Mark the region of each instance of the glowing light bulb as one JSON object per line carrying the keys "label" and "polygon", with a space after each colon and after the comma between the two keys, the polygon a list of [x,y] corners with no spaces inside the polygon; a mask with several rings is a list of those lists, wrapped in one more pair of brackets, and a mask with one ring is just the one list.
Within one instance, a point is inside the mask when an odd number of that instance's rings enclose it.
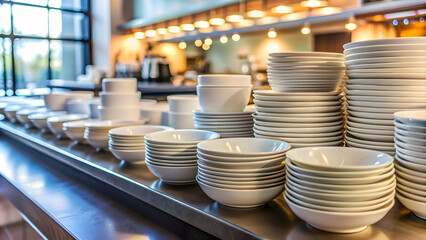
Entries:
{"label": "glowing light bulb", "polygon": [[193,31],[195,28],[193,24],[185,23],[186,24],[181,24],[180,27],[183,31]]}
{"label": "glowing light bulb", "polygon": [[224,44],[228,42],[228,37],[224,35],[225,36],[221,36],[220,39],[219,39],[222,44]]}
{"label": "glowing light bulb", "polygon": [[306,7],[313,8],[320,7],[324,7],[328,5],[327,1],[313,0],[305,0],[307,1],[303,1],[300,3],[301,7]]}
{"label": "glowing light bulb", "polygon": [[239,41],[241,37],[240,36],[240,35],[236,33],[237,34],[233,34],[231,38],[232,38],[233,41]]}
{"label": "glowing light bulb", "polygon": [[272,29],[269,29],[268,34],[267,34],[269,38],[276,38],[277,37],[277,33],[274,28],[270,28]]}
{"label": "glowing light bulb", "polygon": [[182,41],[183,42],[180,42],[178,46],[179,46],[180,49],[186,49],[187,45],[186,43]]}
{"label": "glowing light bulb", "polygon": [[145,38],[145,34],[142,32],[136,32],[134,35],[136,39],[144,39]]}
{"label": "glowing light bulb", "polygon": [[179,33],[181,30],[179,26],[169,26],[168,29],[169,32],[172,33]]}
{"label": "glowing light bulb", "polygon": [[198,39],[194,42],[195,46],[199,47],[202,46],[203,43],[202,40]]}
{"label": "glowing light bulb", "polygon": [[253,11],[249,11],[247,14],[248,17],[253,18],[260,18],[265,16],[265,12],[260,10],[251,10]]}
{"label": "glowing light bulb", "polygon": [[226,17],[226,21],[233,23],[241,22],[244,18],[242,15],[234,14],[232,15],[230,15]]}
{"label": "glowing light bulb", "polygon": [[204,44],[209,45],[211,45],[213,41],[212,40],[211,38],[207,38],[204,40]]}
{"label": "glowing light bulb", "polygon": [[310,25],[309,23],[305,23],[303,28],[301,29],[301,33],[306,35],[311,33]]}
{"label": "glowing light bulb", "polygon": [[200,28],[208,28],[210,26],[209,22],[204,20],[199,20],[201,21],[196,21],[194,24],[195,27]]}
{"label": "glowing light bulb", "polygon": [[158,35],[166,35],[168,32],[166,28],[158,28],[156,31]]}
{"label": "glowing light bulb", "polygon": [[356,29],[357,28],[357,24],[352,22],[347,23],[345,24],[345,28],[350,31],[352,31]]}
{"label": "glowing light bulb", "polygon": [[225,23],[225,19],[221,18],[213,18],[209,20],[210,25],[219,26],[224,25]]}
{"label": "glowing light bulb", "polygon": [[157,32],[154,30],[148,30],[145,32],[145,36],[148,37],[153,37],[157,36]]}
{"label": "glowing light bulb", "polygon": [[289,13],[293,12],[293,8],[287,6],[281,5],[276,7],[275,7],[271,9],[272,12],[277,13],[283,14],[288,13]]}
{"label": "glowing light bulb", "polygon": [[209,50],[210,49],[210,45],[204,44],[202,46],[203,51],[204,50]]}

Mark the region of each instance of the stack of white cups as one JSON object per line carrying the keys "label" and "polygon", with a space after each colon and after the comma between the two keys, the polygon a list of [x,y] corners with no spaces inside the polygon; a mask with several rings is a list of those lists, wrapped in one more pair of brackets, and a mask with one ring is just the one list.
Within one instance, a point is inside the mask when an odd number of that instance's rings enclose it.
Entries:
{"label": "stack of white cups", "polygon": [[194,129],[194,121],[192,115],[192,111],[200,108],[197,95],[172,95],[167,97],[169,105],[169,114],[168,118],[169,126],[178,129]]}
{"label": "stack of white cups", "polygon": [[100,97],[101,103],[99,107],[98,107],[100,115],[100,120],[128,120],[135,121],[140,119],[140,105],[141,93],[137,89],[137,78],[128,78],[118,79],[110,78],[102,80],[102,92],[99,93]]}

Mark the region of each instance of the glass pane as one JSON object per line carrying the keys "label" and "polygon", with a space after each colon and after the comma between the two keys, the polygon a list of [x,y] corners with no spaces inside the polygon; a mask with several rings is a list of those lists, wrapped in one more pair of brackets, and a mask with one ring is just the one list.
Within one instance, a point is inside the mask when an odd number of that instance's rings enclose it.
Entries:
{"label": "glass pane", "polygon": [[11,30],[11,9],[10,4],[1,4],[0,7],[0,32],[4,34],[10,34]]}
{"label": "glass pane", "polygon": [[47,78],[48,56],[48,40],[22,39],[17,39],[14,43],[15,50],[14,54],[15,60],[16,76],[17,88],[27,88],[32,89],[36,87],[41,87]]}
{"label": "glass pane", "polygon": [[25,3],[35,5],[45,6],[47,5],[47,1],[49,0],[12,0],[15,2]]}
{"label": "glass pane", "polygon": [[13,30],[14,34],[47,37],[48,29],[48,22],[47,9],[42,8],[38,7],[30,7],[26,6],[14,5],[12,9],[14,28]]}
{"label": "glass pane", "polygon": [[5,89],[4,84],[6,80],[5,77],[5,68],[4,64],[5,64],[4,58],[3,43],[3,38],[0,38],[0,95],[5,95],[1,93],[3,93]]}
{"label": "glass pane", "polygon": [[52,7],[58,8],[69,9],[79,11],[87,11],[88,9],[88,1],[86,0],[49,0],[49,6]]}
{"label": "glass pane", "polygon": [[12,43],[11,39],[7,38],[5,38],[4,40],[3,38],[4,55],[5,53],[4,58],[6,69],[5,67],[6,75],[6,79],[7,87],[8,89],[12,88],[12,65]]}
{"label": "glass pane", "polygon": [[88,29],[88,22],[84,14],[80,13],[73,13],[65,12],[58,10],[50,10],[49,17],[50,37],[59,38],[59,37],[66,38],[79,39],[88,38],[87,34],[82,34],[88,31],[85,30]]}
{"label": "glass pane", "polygon": [[52,79],[76,80],[78,75],[84,74],[85,60],[85,43],[80,42],[62,41],[51,41],[50,45],[51,53],[51,63],[50,63],[52,74]]}

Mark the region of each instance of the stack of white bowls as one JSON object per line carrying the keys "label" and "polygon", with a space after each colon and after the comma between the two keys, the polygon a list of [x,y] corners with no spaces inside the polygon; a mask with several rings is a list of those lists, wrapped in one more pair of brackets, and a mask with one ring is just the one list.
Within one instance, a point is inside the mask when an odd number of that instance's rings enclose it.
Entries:
{"label": "stack of white bowls", "polygon": [[426,220],[426,110],[419,110],[415,111],[403,111],[394,113],[395,118],[394,122],[395,126],[395,134],[396,162],[395,164],[397,176],[397,197],[402,204],[415,213],[419,217]]}
{"label": "stack of white bowls", "polygon": [[255,137],[262,138],[278,139],[290,143],[293,148],[313,146],[340,146],[343,141],[343,130],[344,124],[342,110],[341,97],[338,92],[322,92],[284,93],[267,90],[254,91],[256,113],[253,114],[254,120],[254,131]]}
{"label": "stack of white bowls", "polygon": [[86,126],[86,124],[91,123],[89,122],[100,121],[98,120],[81,120],[77,121],[72,121],[63,123],[63,131],[65,132],[66,136],[75,141],[78,143],[86,143],[85,139],[84,138],[84,134]]}
{"label": "stack of white bowls", "polygon": [[250,75],[226,75],[215,74],[211,75],[200,75],[198,78],[197,92],[201,108],[201,111],[193,111],[194,123],[194,127],[198,129],[214,131],[220,133],[222,138],[239,137],[249,137],[253,136],[253,121],[250,110],[245,110],[249,100],[252,88]]}
{"label": "stack of white bowls", "polygon": [[140,119],[140,105],[141,93],[137,89],[137,78],[117,78],[115,79],[103,79],[102,84],[102,89],[103,91],[99,93],[100,97],[100,101],[99,111],[101,120],[123,120],[136,121]]}
{"label": "stack of white bowls", "polygon": [[292,211],[300,218],[316,228],[327,231],[341,233],[350,233],[362,231],[368,226],[381,220],[394,205],[394,199],[396,182],[394,174],[393,157],[381,152],[355,148],[333,147],[321,147],[317,148],[300,148],[287,152],[287,175],[285,199]]}
{"label": "stack of white bowls", "polygon": [[97,120],[93,120],[95,121],[87,122],[85,124],[84,138],[87,142],[87,143],[98,150],[108,150],[108,144],[109,138],[108,134],[111,129],[125,126],[138,125],[144,124],[147,121],[143,120],[134,121],[124,120],[109,120],[105,121]]}
{"label": "stack of white bowls", "polygon": [[285,154],[290,148],[290,144],[276,140],[249,138],[228,138],[222,139],[203,141],[197,145],[198,151],[198,169],[197,182],[205,193],[214,200],[224,205],[228,206],[241,208],[256,207],[262,205],[278,196],[284,190],[285,176],[285,166],[284,164]]}
{"label": "stack of white bowls", "polygon": [[58,139],[67,136],[65,131],[63,129],[63,125],[65,122],[69,122],[83,120],[87,120],[89,116],[88,114],[65,114],[67,115],[62,115],[50,117],[47,120],[47,126],[50,130]]}
{"label": "stack of white bowls", "polygon": [[47,121],[48,118],[56,116],[68,114],[67,113],[66,111],[56,111],[54,112],[50,112],[34,113],[29,115],[28,118],[35,127],[43,131],[47,131],[48,130]]}
{"label": "stack of white bowls", "polygon": [[156,132],[145,135],[145,162],[148,168],[153,174],[167,183],[172,184],[187,184],[194,183],[197,172],[197,144],[200,142],[205,140],[216,139],[221,136],[217,133],[208,131],[188,129],[189,130],[175,130]]}
{"label": "stack of white bowls", "polygon": [[322,91],[320,92],[334,91],[338,89],[343,78],[345,68],[343,54],[338,53],[318,52],[284,52],[282,53],[271,53],[269,54],[267,71],[268,81],[273,91],[280,92],[303,92]]}
{"label": "stack of white bowls", "polygon": [[194,129],[194,121],[192,118],[192,111],[195,109],[199,109],[198,97],[195,95],[172,95],[167,97],[169,105],[168,121],[169,123],[168,125],[176,129]]}
{"label": "stack of white bowls", "polygon": [[426,37],[411,38],[400,38],[362,41],[344,44],[345,61],[348,75],[346,95],[348,108],[347,129],[346,141],[348,146],[383,151],[391,154],[395,154],[393,138],[394,134],[393,127],[393,113],[397,111],[422,108],[426,108]]}
{"label": "stack of white bowls", "polygon": [[145,159],[145,135],[149,133],[168,130],[173,130],[173,128],[168,127],[164,126],[148,125],[137,125],[135,126],[129,126],[116,128],[109,130],[109,149],[114,156],[119,159],[129,163],[139,162],[143,162]]}

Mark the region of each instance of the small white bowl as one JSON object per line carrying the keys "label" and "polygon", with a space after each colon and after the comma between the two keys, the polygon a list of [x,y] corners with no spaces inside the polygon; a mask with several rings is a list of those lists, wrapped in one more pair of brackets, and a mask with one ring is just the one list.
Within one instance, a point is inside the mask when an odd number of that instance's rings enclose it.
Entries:
{"label": "small white bowl", "polygon": [[140,120],[140,111],[139,107],[109,107],[99,106],[98,108],[100,112],[100,119],[103,120],[128,120],[135,121]]}
{"label": "small white bowl", "polygon": [[412,111],[405,111],[395,112],[394,115],[395,119],[400,122],[404,124],[413,125],[415,126],[426,127],[426,110],[414,110]]}
{"label": "small white bowl", "polygon": [[137,91],[137,79],[135,78],[106,78],[102,80],[102,90],[105,92],[126,93],[133,93]]}
{"label": "small white bowl", "polygon": [[422,219],[426,220],[426,202],[421,202],[410,199],[401,195],[402,194],[396,193],[396,196],[399,201],[406,207],[414,212],[415,215]]}
{"label": "small white bowl", "polygon": [[277,140],[254,138],[230,138],[226,139],[221,139],[205,141],[202,142],[197,145],[199,151],[208,154],[218,156],[248,157],[259,157],[272,155],[283,154],[287,152],[291,147],[288,143],[281,141]]}
{"label": "small white bowl", "polygon": [[397,155],[395,155],[396,161],[405,168],[406,168],[423,172],[426,172],[426,164],[421,164],[409,161],[401,158]]}
{"label": "small white bowl", "polygon": [[198,75],[198,85],[223,86],[247,86],[251,85],[251,76],[249,75],[226,74],[209,74],[207,75]]}
{"label": "small white bowl", "polygon": [[146,161],[146,164],[151,173],[165,182],[171,184],[186,184],[195,183],[195,178],[197,174],[197,166],[183,167],[168,167],[162,166],[155,164],[149,163],[151,162]]}
{"label": "small white bowl", "polygon": [[89,119],[87,118],[90,117],[86,114],[68,114],[64,115],[54,116],[47,119],[47,125],[53,134],[54,133],[59,138],[66,134],[64,130],[63,129],[63,123],[68,122],[83,120]]}
{"label": "small white bowl", "polygon": [[363,212],[333,212],[317,210],[301,206],[288,199],[285,195],[285,199],[290,208],[297,216],[316,228],[326,231],[330,232],[343,233],[352,233],[359,232],[363,230],[368,226],[373,224],[379,221],[387,214],[394,204],[394,200],[385,206],[379,209],[371,211]]}
{"label": "small white bowl", "polygon": [[287,156],[294,164],[308,169],[338,171],[356,171],[371,170],[383,168],[393,163],[393,157],[387,154],[377,151],[354,148],[334,147],[308,147],[304,148],[294,149],[287,152]]}
{"label": "small white bowl", "polygon": [[147,145],[151,144],[172,145],[195,145],[204,140],[216,139],[220,137],[217,133],[214,132],[201,130],[184,129],[182,130],[175,130],[158,132],[152,133],[145,135],[145,139],[147,143]]}
{"label": "small white bowl", "polygon": [[194,127],[194,121],[192,115],[192,113],[188,113],[184,112],[180,113],[176,112],[169,112],[168,115],[168,125],[176,129],[193,129]]}
{"label": "small white bowl", "polygon": [[169,104],[169,110],[170,112],[181,113],[191,113],[195,109],[200,109],[199,103],[197,95],[170,95],[166,98]]}
{"label": "small white bowl", "polygon": [[[397,190],[400,189],[408,193],[416,195],[421,197],[426,198],[426,193],[425,191],[421,191],[413,188],[411,188],[402,184],[398,184],[397,189]],[[412,199],[415,199],[413,198],[409,197]],[[426,200],[424,201],[425,203],[426,201]]]}
{"label": "small white bowl", "polygon": [[102,149],[107,150],[108,148],[108,138],[96,138],[86,137],[85,135],[85,140],[86,140],[88,144],[97,149]]}
{"label": "small white bowl", "polygon": [[89,91],[72,91],[70,92],[56,93],[52,93],[44,95],[43,96],[46,108],[52,111],[65,111],[66,109],[66,104],[68,100],[77,98],[89,100],[93,98],[94,94],[93,92]]}
{"label": "small white bowl", "polygon": [[144,161],[145,159],[145,151],[143,150],[119,150],[110,147],[109,149],[111,152],[117,159],[122,160],[126,162],[137,162]]}
{"label": "small white bowl", "polygon": [[18,121],[22,124],[29,126],[33,126],[29,118],[28,119],[29,115],[36,113],[43,113],[49,111],[45,108],[38,108],[34,109],[23,109],[16,112],[16,117]]}
{"label": "small white bowl", "polygon": [[411,131],[415,132],[426,133],[426,127],[424,127],[413,125],[405,124],[400,122],[396,120],[393,121],[393,122],[396,128],[397,126],[400,129]]}
{"label": "small white bowl", "polygon": [[140,101],[141,97],[141,92],[137,91],[139,92],[120,93],[110,92],[100,92],[99,94],[101,102],[101,106],[106,107],[116,107],[120,108],[124,106],[127,108],[139,108]]}
{"label": "small white bowl", "polygon": [[199,99],[200,107],[203,112],[243,112],[247,105],[251,94],[251,90],[252,86],[232,88],[208,87],[201,86],[197,86],[196,88]]}
{"label": "small white bowl", "polygon": [[268,188],[252,189],[240,189],[242,190],[220,188],[211,186],[197,179],[197,181],[204,193],[212,199],[226,206],[234,207],[239,208],[248,208],[260,206],[280,195],[284,189],[284,185],[283,184]]}

